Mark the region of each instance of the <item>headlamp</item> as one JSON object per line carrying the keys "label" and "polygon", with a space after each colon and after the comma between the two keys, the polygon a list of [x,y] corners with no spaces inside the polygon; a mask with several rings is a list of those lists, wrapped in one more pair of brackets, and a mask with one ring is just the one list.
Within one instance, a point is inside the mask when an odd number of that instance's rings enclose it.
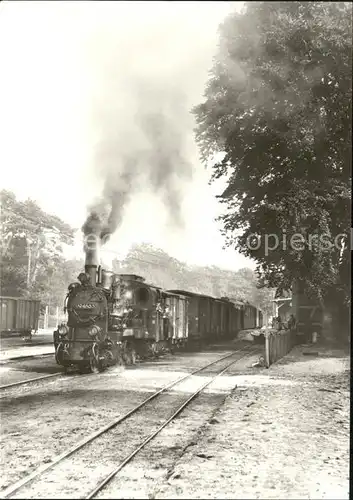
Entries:
{"label": "headlamp", "polygon": [[91,326],[88,331],[89,336],[94,337],[95,337],[100,333],[101,329],[101,328],[96,325]]}
{"label": "headlamp", "polygon": [[127,299],[131,299],[132,297],[132,292],[129,290],[125,292],[125,298]]}
{"label": "headlamp", "polygon": [[62,325],[60,325],[58,329],[58,333],[63,336],[68,334],[69,332],[69,328],[64,324]]}

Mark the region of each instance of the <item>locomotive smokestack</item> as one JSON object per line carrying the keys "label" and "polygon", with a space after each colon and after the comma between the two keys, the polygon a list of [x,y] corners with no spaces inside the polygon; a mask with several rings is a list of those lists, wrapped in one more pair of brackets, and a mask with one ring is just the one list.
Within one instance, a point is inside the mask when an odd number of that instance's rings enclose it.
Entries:
{"label": "locomotive smokestack", "polygon": [[90,282],[92,286],[96,286],[97,280],[97,270],[100,263],[100,249],[102,242],[102,221],[100,215],[96,212],[93,211],[89,216],[82,228],[84,235],[85,268],[85,272],[90,276]]}
{"label": "locomotive smokestack", "polygon": [[90,235],[85,238],[84,250],[85,252],[85,271],[90,277],[90,282],[92,286],[96,286],[97,280],[97,270],[100,263],[100,257],[99,253],[100,247],[100,237],[95,235]]}
{"label": "locomotive smokestack", "polygon": [[85,236],[84,250],[85,254],[85,271],[90,277],[90,282],[92,286],[96,286],[97,282],[97,270],[100,263],[100,236],[93,234]]}

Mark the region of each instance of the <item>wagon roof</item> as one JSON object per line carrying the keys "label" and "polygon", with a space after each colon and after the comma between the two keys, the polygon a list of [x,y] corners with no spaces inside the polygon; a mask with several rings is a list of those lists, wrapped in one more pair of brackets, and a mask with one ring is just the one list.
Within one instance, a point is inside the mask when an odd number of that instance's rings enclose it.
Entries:
{"label": "wagon roof", "polygon": [[183,292],[175,290],[163,290],[164,294],[167,295],[180,296],[193,295],[191,294],[187,294]]}
{"label": "wagon roof", "polygon": [[169,290],[166,292],[170,293],[188,296],[191,297],[197,297],[208,298],[213,300],[222,302],[230,304],[228,303],[232,302],[230,300],[223,297],[219,298],[213,297],[208,295],[187,291],[182,290],[176,289],[178,290]]}
{"label": "wagon roof", "polygon": [[21,300],[35,302],[42,302],[38,299],[33,299],[25,297],[20,297],[4,296],[0,296],[0,300],[5,299],[17,300]]}
{"label": "wagon roof", "polygon": [[192,292],[176,289],[173,290],[168,290],[165,292],[173,294],[179,294],[189,296],[199,295]]}
{"label": "wagon roof", "polygon": [[231,298],[231,302],[236,305],[240,306],[244,306],[246,305],[243,301],[232,299]]}
{"label": "wagon roof", "polygon": [[178,294],[188,296],[204,297],[205,298],[215,299],[214,297],[198,293],[182,290],[177,289],[175,290],[169,290],[167,291],[171,293]]}

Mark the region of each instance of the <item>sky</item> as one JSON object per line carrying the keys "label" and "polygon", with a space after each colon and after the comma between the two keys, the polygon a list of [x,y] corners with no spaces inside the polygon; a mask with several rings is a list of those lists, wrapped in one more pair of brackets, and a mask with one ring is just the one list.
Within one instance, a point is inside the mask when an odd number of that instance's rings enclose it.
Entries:
{"label": "sky", "polygon": [[[57,215],[75,228],[81,228],[87,214],[87,207],[102,191],[103,160],[96,160],[102,137],[115,133],[121,144],[127,139],[131,150],[137,137],[129,124],[133,118],[132,109],[138,105],[137,95],[131,91],[133,75],[138,75],[139,81],[155,87],[159,91],[177,88],[183,97],[180,112],[174,111],[172,117],[182,136],[185,159],[191,167],[191,177],[180,183],[180,199],[183,227],[176,227],[168,221],[162,199],[147,185],[141,183],[125,208],[121,226],[103,249],[102,256],[105,262],[124,256],[132,244],[143,242],[151,243],[177,258],[191,264],[212,265],[235,270],[245,266],[254,268],[254,264],[233,249],[223,250],[224,240],[220,233],[220,224],[213,221],[222,209],[214,196],[223,188],[219,185],[208,186],[210,169],[201,164],[193,133],[194,119],[188,110],[201,101],[218,40],[217,28],[231,8],[241,8],[244,2],[84,2],[6,1],[0,3],[0,163],[1,175],[0,188],[14,191],[19,199],[34,198],[44,210]],[[67,255],[82,257],[81,231],[77,230],[77,242]],[[119,147],[115,148],[114,155],[119,156]]]}

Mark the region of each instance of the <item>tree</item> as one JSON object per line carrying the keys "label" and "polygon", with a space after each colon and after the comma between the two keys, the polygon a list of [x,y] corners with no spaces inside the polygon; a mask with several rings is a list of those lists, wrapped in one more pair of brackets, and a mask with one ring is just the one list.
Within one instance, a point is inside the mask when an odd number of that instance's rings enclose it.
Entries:
{"label": "tree", "polygon": [[72,243],[73,229],[57,217],[46,213],[33,200],[27,200],[23,202],[18,201],[13,193],[3,190],[0,194],[1,207],[0,228],[1,250],[0,275],[0,291],[2,295],[18,296],[29,295],[34,298],[41,298],[50,292],[50,287],[54,282],[48,278],[64,273],[65,269],[64,260],[62,253],[62,243]]}
{"label": "tree", "polygon": [[349,264],[351,158],[352,62],[352,5],[344,2],[248,2],[243,13],[232,13],[220,27],[220,44],[205,94],[205,101],[194,109],[197,122],[196,135],[204,162],[217,153],[223,153],[223,158],[214,165],[212,179],[227,178],[227,187],[219,198],[225,205],[225,212],[221,217],[228,244],[236,246],[240,252],[256,260],[260,285],[277,288],[277,296],[290,289],[294,278],[303,282],[308,294],[317,298],[329,310],[338,302],[347,302],[350,286],[349,274],[342,272]]}
{"label": "tree", "polygon": [[68,285],[77,280],[78,274],[84,270],[84,260],[72,259],[66,260],[63,256],[58,256],[52,260],[44,259],[42,264],[35,283],[32,288],[31,295],[32,298],[40,299],[43,305],[46,305],[50,307],[59,307],[62,312],[65,298],[68,291]]}

